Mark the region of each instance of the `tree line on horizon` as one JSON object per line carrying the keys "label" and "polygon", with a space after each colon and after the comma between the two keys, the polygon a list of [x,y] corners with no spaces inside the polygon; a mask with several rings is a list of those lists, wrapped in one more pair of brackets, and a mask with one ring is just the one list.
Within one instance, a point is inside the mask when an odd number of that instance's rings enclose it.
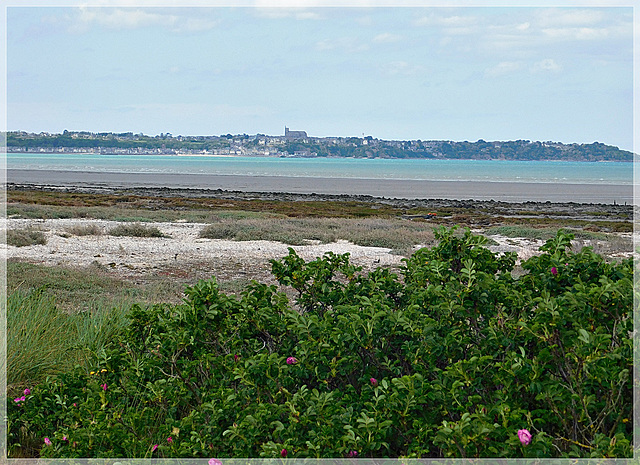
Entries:
{"label": "tree line on horizon", "polygon": [[509,141],[485,141],[481,139],[475,142],[436,140],[387,141],[370,137],[309,137],[302,139],[287,139],[282,136],[253,135],[189,136],[174,136],[168,133],[157,136],[128,133],[98,133],[65,131],[61,134],[42,133],[38,134],[17,131],[7,132],[7,147],[9,151],[52,150],[67,149],[116,149],[150,151],[161,153],[185,152],[189,153],[208,152],[224,149],[241,148],[249,154],[259,154],[266,148],[276,148],[274,153],[284,156],[376,158],[469,159],[588,161],[633,161],[633,153],[616,147],[598,142],[583,144],[521,140]]}

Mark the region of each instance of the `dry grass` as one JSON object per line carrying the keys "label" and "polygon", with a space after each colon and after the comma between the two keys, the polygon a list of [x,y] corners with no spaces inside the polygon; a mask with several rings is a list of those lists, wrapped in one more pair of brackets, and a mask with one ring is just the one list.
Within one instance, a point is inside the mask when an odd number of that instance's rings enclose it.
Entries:
{"label": "dry grass", "polygon": [[115,227],[109,230],[109,234],[113,236],[147,237],[168,237],[160,231],[157,227],[153,226],[149,226],[138,223],[134,223],[132,224],[122,224]]}
{"label": "dry grass", "polygon": [[80,236],[99,235],[103,235],[103,230],[98,226],[94,224],[89,224],[87,225],[76,225],[65,228],[65,232],[71,235]]}
{"label": "dry grass", "polygon": [[43,231],[32,227],[28,227],[26,228],[8,230],[6,236],[7,244],[12,246],[19,247],[35,245],[45,245],[47,241]]}
{"label": "dry grass", "polygon": [[412,222],[404,220],[374,218],[358,219],[324,218],[287,218],[285,219],[251,219],[221,220],[204,227],[200,233],[201,238],[235,240],[239,241],[262,240],[276,241],[291,245],[302,245],[312,243],[330,243],[341,239],[363,246],[388,248],[399,254],[409,254],[414,246],[431,244],[434,238],[431,225],[424,222]]}

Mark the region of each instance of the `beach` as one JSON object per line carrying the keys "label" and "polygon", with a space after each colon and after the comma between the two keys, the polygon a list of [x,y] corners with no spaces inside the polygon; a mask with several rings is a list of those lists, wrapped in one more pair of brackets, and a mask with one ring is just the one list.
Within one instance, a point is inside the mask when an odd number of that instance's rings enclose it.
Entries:
{"label": "beach", "polygon": [[187,188],[252,192],[273,192],[299,194],[353,195],[365,195],[377,197],[407,199],[434,199],[518,202],[570,202],[594,204],[634,204],[633,185],[538,183],[513,182],[447,181],[305,177],[190,174],[132,173],[7,169],[7,183],[28,184],[47,186],[95,186],[129,188],[141,187],[154,188]]}
{"label": "beach", "polygon": [[[194,188],[144,187],[140,181],[158,182],[162,176],[118,175],[118,179],[95,179],[90,176],[83,177],[81,182],[71,176],[59,178],[54,174],[48,180],[35,178],[21,184],[8,183],[10,203],[23,193],[29,198],[36,199],[41,193],[53,202],[60,200],[62,205],[80,201],[84,195],[91,199],[99,199],[98,204],[124,212],[137,207],[135,215],[162,210],[180,212],[191,209],[272,211],[270,205],[290,205],[292,216],[314,214],[308,208],[343,208],[341,216],[355,204],[381,212],[387,207],[393,210],[396,219],[426,221],[422,212],[443,211],[443,216],[427,219],[426,228],[463,224],[480,231],[493,226],[516,224],[536,226],[567,224],[612,233],[608,235],[631,241],[631,232],[617,234],[618,224],[632,220],[635,206],[618,204],[533,201],[516,202],[480,200],[386,198],[364,195],[275,192],[257,192],[257,188],[274,189],[282,186],[269,184],[259,177],[246,185],[236,176],[218,176],[236,190]],[[271,241],[244,241],[205,239],[198,234],[207,225],[184,220],[156,223],[166,238],[112,237],[108,233],[117,223],[88,218],[50,219],[27,219],[10,215],[3,226],[7,230],[34,228],[45,233],[47,244],[21,247],[4,246],[4,256],[9,259],[23,260],[44,265],[85,268],[92,264],[98,264],[111,274],[135,280],[145,276],[162,274],[189,280],[214,275],[224,280],[251,279],[269,280],[270,260],[287,255],[288,244]],[[366,247],[343,241],[322,244],[311,241],[295,248],[305,260],[310,260],[327,252],[350,253],[354,263],[367,269],[400,265],[402,257],[383,247]],[[494,233],[490,235],[496,252],[515,251],[522,260],[537,252],[543,241],[531,238],[507,238]],[[92,225],[101,231],[98,235],[79,236],[68,231]],[[629,243],[616,252],[616,257],[628,256],[633,250]],[[315,180],[309,180],[313,191],[322,186]],[[353,183],[346,183],[345,190],[353,192]]]}

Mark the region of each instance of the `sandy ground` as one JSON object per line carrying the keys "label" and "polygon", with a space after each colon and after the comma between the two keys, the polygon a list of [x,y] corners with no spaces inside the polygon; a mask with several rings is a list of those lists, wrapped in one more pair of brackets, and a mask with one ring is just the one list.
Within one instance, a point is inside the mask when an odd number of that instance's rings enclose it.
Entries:
{"label": "sandy ground", "polygon": [[[167,277],[189,280],[216,276],[219,280],[254,279],[264,282],[272,282],[269,260],[282,258],[288,254],[288,245],[279,242],[261,241],[242,242],[199,238],[199,232],[206,224],[181,222],[153,224],[169,238],[114,237],[107,232],[120,223],[112,221],[79,219],[34,220],[3,218],[1,227],[5,229],[21,229],[29,226],[42,230],[47,238],[47,244],[22,247],[1,245],[1,257],[46,265],[79,268],[96,265],[119,277],[139,281],[152,276]],[[308,261],[320,256],[329,251],[339,254],[349,253],[353,264],[362,266],[366,271],[381,266],[401,265],[402,256],[390,254],[390,249],[360,246],[344,241],[328,244],[313,244],[292,247],[301,257]],[[488,247],[495,252],[516,251],[520,260],[525,260],[537,253],[543,241],[539,240],[498,236],[489,236],[498,244]],[[104,233],[99,235],[76,236],[69,233],[70,228],[89,225],[97,225]]]}

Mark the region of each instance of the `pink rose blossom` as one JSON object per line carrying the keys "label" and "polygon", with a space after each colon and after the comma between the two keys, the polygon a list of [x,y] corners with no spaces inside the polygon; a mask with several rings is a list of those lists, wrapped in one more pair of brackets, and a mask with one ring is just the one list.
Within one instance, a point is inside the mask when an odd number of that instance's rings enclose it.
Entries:
{"label": "pink rose blossom", "polygon": [[234,361],[237,362],[239,361],[240,357],[240,355],[236,354],[234,356]]}
{"label": "pink rose blossom", "polygon": [[64,441],[68,441],[68,438],[65,436],[63,436],[62,439]]}
{"label": "pink rose blossom", "polygon": [[14,399],[14,402],[19,402],[24,401],[26,400],[25,396],[20,396],[22,397],[18,397]]}
{"label": "pink rose blossom", "polygon": [[104,392],[105,391],[107,390],[107,384],[105,383],[106,384],[101,384],[101,386]]}
{"label": "pink rose blossom", "polygon": [[27,396],[25,395],[30,395],[31,393],[30,389],[28,388],[27,387],[24,391],[24,395]]}
{"label": "pink rose blossom", "polygon": [[523,445],[527,445],[531,442],[532,436],[530,432],[526,429],[522,429],[517,432],[520,441]]}
{"label": "pink rose blossom", "polygon": [[283,448],[281,451],[280,455],[283,457],[286,457],[288,453],[288,451],[287,450]]}
{"label": "pink rose blossom", "polygon": [[354,458],[358,456],[358,452],[354,450],[352,451],[350,451],[348,455],[349,458]]}
{"label": "pink rose blossom", "polygon": [[152,447],[152,451],[151,451],[152,453],[156,451],[158,447],[158,444],[154,444]]}
{"label": "pink rose blossom", "polygon": [[45,445],[50,446],[52,444],[51,440],[47,437],[45,437],[44,440]]}
{"label": "pink rose blossom", "polygon": [[294,357],[289,357],[286,359],[286,363],[290,365],[295,364],[297,363],[297,359]]}
{"label": "pink rose blossom", "polygon": [[555,266],[551,268],[551,275],[552,273],[555,277],[558,273],[557,269]]}
{"label": "pink rose blossom", "polygon": [[371,379],[370,377],[370,381],[373,386],[377,386],[378,384],[378,383],[377,379],[372,377]]}
{"label": "pink rose blossom", "polygon": [[168,444],[169,443],[172,443],[173,441],[172,437],[170,435],[167,439]]}
{"label": "pink rose blossom", "polygon": [[213,458],[212,458],[208,461],[208,465],[222,465],[222,462],[220,460]]}

